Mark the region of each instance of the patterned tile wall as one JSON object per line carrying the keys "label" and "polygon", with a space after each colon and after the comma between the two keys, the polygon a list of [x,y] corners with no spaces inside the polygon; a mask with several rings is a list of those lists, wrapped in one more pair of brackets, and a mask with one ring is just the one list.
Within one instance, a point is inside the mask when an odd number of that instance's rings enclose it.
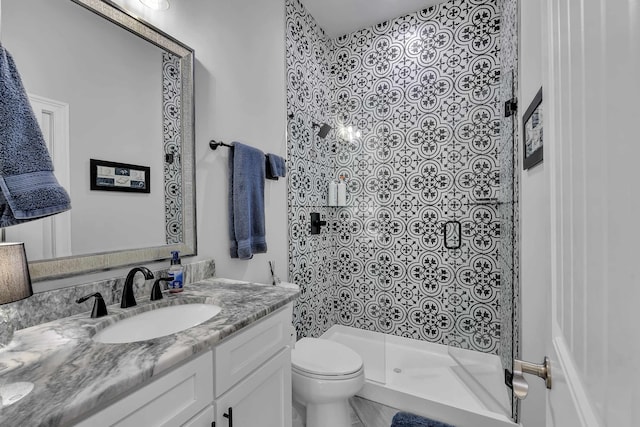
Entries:
{"label": "patterned tile wall", "polygon": [[[496,2],[481,0],[454,0],[334,39],[330,62],[331,116],[338,137],[336,151],[336,174],[347,175],[350,207],[338,209],[335,220],[336,255],[335,266],[338,291],[335,308],[338,323],[491,353],[497,353],[500,339],[500,281],[498,245],[500,237],[497,200],[500,181],[498,158],[501,108],[499,89],[500,20]],[[444,221],[458,220],[462,226],[462,246],[458,250],[445,249],[442,232]],[[361,133],[360,137],[350,138],[344,129],[350,126]]]}
{"label": "patterned tile wall", "polygon": [[310,235],[310,213],[319,212],[323,221],[329,221],[336,208],[327,208],[326,186],[332,171],[335,148],[333,131],[324,139],[319,138],[312,124],[329,122],[329,57],[330,43],[323,31],[297,0],[286,0],[287,92],[288,132],[288,201],[289,223],[289,279],[300,286],[301,294],[295,305],[293,322],[299,336],[319,336],[335,323],[333,303],[336,290],[332,261],[335,255],[335,244],[333,234],[328,227],[323,227],[320,235]]}
{"label": "patterned tile wall", "polygon": [[[289,129],[289,199],[290,279],[301,285],[301,297],[294,311],[294,323],[300,336],[316,336],[335,323],[400,335],[497,354],[501,335],[500,212],[500,170],[499,163],[502,104],[500,90],[500,18],[497,0],[454,0],[329,41],[298,0],[287,0],[287,57]],[[326,208],[326,183],[342,174],[348,182],[348,208]],[[443,223],[453,219],[462,223],[462,247],[457,250],[445,250],[442,234]],[[318,236],[309,235],[309,212],[320,212],[330,225]],[[334,128],[325,141],[314,136],[311,124],[327,122]],[[353,127],[352,138],[345,129]]]}
{"label": "patterned tile wall", "polygon": [[181,194],[182,180],[181,162],[180,162],[182,130],[181,126],[180,107],[182,88],[182,83],[180,75],[180,59],[176,56],[165,52],[162,57],[163,77],[163,127],[164,149],[163,153],[172,156],[172,160],[164,162],[165,221],[166,240],[167,244],[179,243],[184,241],[182,230],[182,199],[178,196]]}

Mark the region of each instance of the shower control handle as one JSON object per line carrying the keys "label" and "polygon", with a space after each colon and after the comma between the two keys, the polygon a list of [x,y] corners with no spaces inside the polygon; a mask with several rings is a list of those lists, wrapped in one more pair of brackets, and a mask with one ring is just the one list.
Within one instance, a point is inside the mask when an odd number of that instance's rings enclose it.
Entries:
{"label": "shower control handle", "polygon": [[311,223],[311,229],[310,234],[315,235],[320,234],[321,226],[325,226],[326,225],[326,221],[321,221],[320,218],[320,214],[318,213],[312,213],[310,214],[311,218],[310,225]]}
{"label": "shower control handle", "polygon": [[512,386],[516,397],[521,400],[525,398],[528,394],[528,383],[524,377],[524,373],[535,375],[545,380],[546,389],[552,389],[552,377],[551,372],[550,359],[545,356],[542,365],[514,359],[513,370]]}

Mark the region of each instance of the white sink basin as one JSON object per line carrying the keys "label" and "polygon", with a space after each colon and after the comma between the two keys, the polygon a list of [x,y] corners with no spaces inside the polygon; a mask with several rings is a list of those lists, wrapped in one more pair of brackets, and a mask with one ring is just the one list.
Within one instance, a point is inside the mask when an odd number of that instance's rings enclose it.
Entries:
{"label": "white sink basin", "polygon": [[94,341],[105,343],[127,343],[147,340],[172,334],[185,330],[209,320],[221,311],[220,306],[209,304],[184,304],[155,309],[122,320],[101,330],[93,337]]}

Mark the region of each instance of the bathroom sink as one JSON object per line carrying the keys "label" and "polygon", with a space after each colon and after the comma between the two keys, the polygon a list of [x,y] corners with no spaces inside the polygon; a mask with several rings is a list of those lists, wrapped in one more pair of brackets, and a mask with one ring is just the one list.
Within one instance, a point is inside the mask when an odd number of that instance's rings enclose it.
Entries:
{"label": "bathroom sink", "polygon": [[105,343],[128,343],[147,340],[172,334],[185,330],[202,323],[217,315],[221,310],[220,306],[209,304],[184,304],[159,308],[141,313],[131,317],[123,319],[101,330],[93,337],[94,341]]}

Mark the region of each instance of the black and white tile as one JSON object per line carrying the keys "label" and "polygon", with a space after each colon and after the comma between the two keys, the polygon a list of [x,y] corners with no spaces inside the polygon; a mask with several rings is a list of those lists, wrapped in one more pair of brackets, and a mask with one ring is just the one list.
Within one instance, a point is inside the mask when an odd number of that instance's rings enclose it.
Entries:
{"label": "black and white tile", "polygon": [[[500,148],[501,117],[500,10],[497,0],[454,0],[330,40],[297,0],[288,0],[287,5],[287,49],[289,131],[289,160],[293,166],[289,178],[290,280],[300,281],[302,295],[293,317],[299,335],[318,336],[333,322],[498,354],[501,334],[501,293],[500,244],[502,237],[498,199],[501,187]],[[343,174],[348,186],[348,208],[326,208],[326,183]],[[455,250],[445,249],[442,234],[444,221],[459,220],[463,231],[461,248]],[[309,212],[321,212],[330,225],[319,237],[309,235]],[[310,124],[328,121],[333,128],[326,140],[319,141]],[[329,267],[318,273],[326,258]],[[322,305],[329,297],[330,309]],[[326,141],[326,150],[316,148]]]}
{"label": "black and white tile", "polygon": [[[294,308],[293,322],[299,336],[319,336],[335,323],[335,311],[333,305],[335,294],[335,276],[333,268],[335,253],[334,233],[333,229],[335,208],[327,208],[327,184],[332,177],[335,149],[332,130],[326,139],[319,138],[312,123],[327,123],[329,115],[329,69],[328,54],[331,44],[322,30],[297,0],[286,1],[287,25],[287,81],[288,151],[289,280],[299,285],[301,294]],[[319,235],[310,235],[310,216],[312,212],[320,213],[321,220],[328,222]]]}
{"label": "black and white tile", "polygon": [[[350,126],[361,132],[361,138],[337,139],[335,175],[346,174],[350,190],[350,207],[338,209],[336,233],[337,322],[359,327],[487,352],[497,353],[500,340],[498,246],[500,231],[496,203],[479,205],[483,199],[495,199],[500,185],[498,158],[500,122],[499,80],[500,22],[496,2],[455,0],[341,37],[333,41],[330,60],[331,114],[338,134]],[[446,250],[443,245],[442,226],[447,220],[458,220],[462,223],[463,241],[460,250]]]}
{"label": "black and white tile", "polygon": [[182,88],[180,69],[180,58],[167,52],[162,54],[163,68],[163,128],[164,148],[163,153],[171,156],[172,160],[164,162],[165,223],[166,243],[170,244],[179,243],[184,241],[182,229],[183,220],[182,215],[182,174],[180,158],[182,142],[182,133],[180,111]]}

